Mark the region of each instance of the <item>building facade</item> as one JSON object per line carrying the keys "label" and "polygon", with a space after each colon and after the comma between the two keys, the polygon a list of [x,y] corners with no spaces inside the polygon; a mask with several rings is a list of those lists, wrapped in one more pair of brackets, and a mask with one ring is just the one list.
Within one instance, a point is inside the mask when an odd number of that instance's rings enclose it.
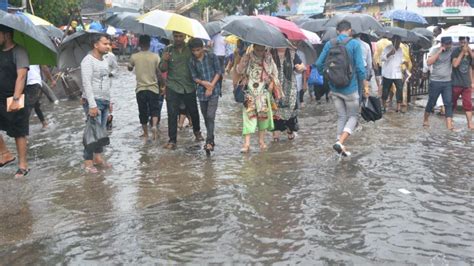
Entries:
{"label": "building facade", "polygon": [[445,24],[449,25],[454,24],[467,24],[474,25],[474,9],[470,7],[466,0],[444,0],[440,7],[435,5],[433,0],[393,0],[393,7],[396,9],[406,9],[422,15],[427,19],[430,24]]}

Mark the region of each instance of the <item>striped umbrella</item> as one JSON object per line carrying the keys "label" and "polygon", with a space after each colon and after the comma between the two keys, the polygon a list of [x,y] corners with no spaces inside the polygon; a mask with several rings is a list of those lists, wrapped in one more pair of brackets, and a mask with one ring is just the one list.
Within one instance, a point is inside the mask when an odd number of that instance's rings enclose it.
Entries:
{"label": "striped umbrella", "polygon": [[165,30],[181,32],[195,38],[199,38],[207,40],[210,40],[209,34],[206,31],[203,25],[199,21],[177,14],[163,11],[159,10],[153,10],[137,18],[139,22],[160,28]]}

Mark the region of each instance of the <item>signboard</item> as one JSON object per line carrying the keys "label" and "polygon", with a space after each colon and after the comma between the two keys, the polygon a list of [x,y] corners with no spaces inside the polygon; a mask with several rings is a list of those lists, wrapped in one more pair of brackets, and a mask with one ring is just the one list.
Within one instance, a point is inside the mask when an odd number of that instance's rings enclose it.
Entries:
{"label": "signboard", "polygon": [[276,15],[281,16],[304,15],[311,15],[320,14],[324,12],[324,8],[327,0],[286,0],[282,2],[284,3],[279,5]]}
{"label": "signboard", "polygon": [[[444,0],[441,5],[437,6],[440,7],[448,8],[465,7],[470,7],[467,0]],[[417,6],[420,7],[437,7],[434,0],[417,0]]]}

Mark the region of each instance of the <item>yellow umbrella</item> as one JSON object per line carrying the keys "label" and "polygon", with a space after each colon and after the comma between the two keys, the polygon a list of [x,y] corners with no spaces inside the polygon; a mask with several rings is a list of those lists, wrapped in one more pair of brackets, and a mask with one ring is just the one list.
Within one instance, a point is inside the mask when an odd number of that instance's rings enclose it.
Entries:
{"label": "yellow umbrella", "polygon": [[29,13],[24,12],[23,15],[25,15],[34,25],[39,26],[52,26],[53,24],[37,16],[33,15]]}
{"label": "yellow umbrella", "polygon": [[225,42],[227,42],[227,43],[236,45],[238,42],[239,38],[237,36],[233,35],[230,35],[225,38]]}
{"label": "yellow umbrella", "polygon": [[159,10],[153,10],[137,18],[139,22],[163,29],[165,30],[181,32],[195,38],[199,38],[203,39],[210,40],[210,38],[207,32],[203,26],[199,21],[177,14],[163,11]]}

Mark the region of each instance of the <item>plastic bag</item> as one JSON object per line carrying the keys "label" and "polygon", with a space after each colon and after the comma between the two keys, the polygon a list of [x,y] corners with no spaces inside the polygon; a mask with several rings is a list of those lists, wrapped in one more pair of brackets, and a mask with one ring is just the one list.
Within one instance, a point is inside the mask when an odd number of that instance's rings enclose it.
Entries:
{"label": "plastic bag", "polygon": [[382,118],[382,111],[381,102],[379,98],[377,97],[369,96],[368,98],[364,98],[362,102],[361,111],[361,116],[362,116],[364,120],[369,121],[374,121],[374,122]]}
{"label": "plastic bag", "polygon": [[312,65],[311,67],[311,71],[308,80],[308,85],[323,85],[323,76],[319,74],[319,73],[315,65]]}
{"label": "plastic bag", "polygon": [[103,128],[96,118],[88,117],[87,122],[86,120],[86,125],[83,136],[83,144],[86,149],[91,150],[96,150],[96,149],[110,144],[110,140],[108,136],[105,128]]}

